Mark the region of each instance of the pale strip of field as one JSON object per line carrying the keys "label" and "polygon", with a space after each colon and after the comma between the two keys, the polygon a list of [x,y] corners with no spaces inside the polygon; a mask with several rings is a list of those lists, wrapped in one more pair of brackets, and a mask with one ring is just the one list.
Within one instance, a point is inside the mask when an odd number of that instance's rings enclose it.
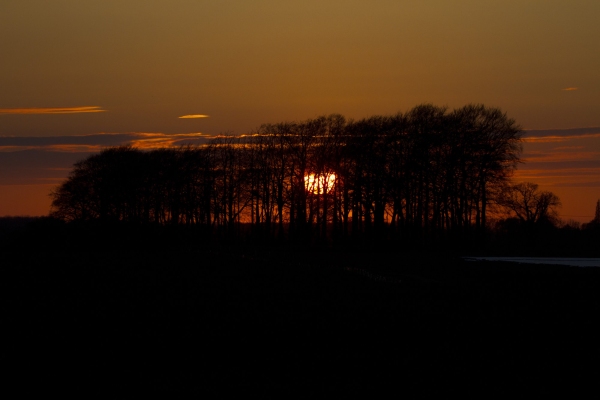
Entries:
{"label": "pale strip of field", "polygon": [[512,262],[524,264],[533,264],[560,265],[582,267],[600,267],[600,258],[557,258],[535,257],[462,257],[467,261],[493,261]]}

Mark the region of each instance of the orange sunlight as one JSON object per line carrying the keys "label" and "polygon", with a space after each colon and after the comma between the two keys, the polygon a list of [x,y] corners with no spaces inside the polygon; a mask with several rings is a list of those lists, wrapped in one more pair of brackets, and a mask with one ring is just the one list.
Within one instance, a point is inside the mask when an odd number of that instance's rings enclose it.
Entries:
{"label": "orange sunlight", "polygon": [[307,191],[316,194],[320,194],[329,193],[333,188],[335,184],[336,176],[334,173],[328,173],[324,174],[309,174],[304,177],[305,187]]}

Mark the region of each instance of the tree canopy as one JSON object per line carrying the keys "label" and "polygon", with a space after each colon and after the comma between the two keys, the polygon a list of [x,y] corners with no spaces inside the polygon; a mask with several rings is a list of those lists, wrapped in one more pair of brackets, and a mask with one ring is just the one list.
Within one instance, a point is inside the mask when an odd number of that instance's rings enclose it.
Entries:
{"label": "tree canopy", "polygon": [[560,200],[554,193],[546,191],[539,191],[537,183],[525,182],[514,185],[507,186],[499,198],[499,203],[507,209],[522,222],[531,225],[545,222],[556,223],[558,219],[557,209],[561,204]]}
{"label": "tree canopy", "polygon": [[469,105],[450,111],[444,107],[424,103],[403,114],[369,117],[355,122],[337,114],[296,122],[285,122],[263,125],[249,135],[219,137],[202,146],[144,151],[130,147],[110,148],[77,163],[66,181],[52,193],[52,215],[70,221],[126,221],[144,224],[183,224],[204,226],[212,232],[237,233],[244,222],[255,232],[270,236],[310,236],[324,238],[369,235],[416,235],[485,230],[487,207],[497,197],[519,161],[521,149],[521,131],[518,125],[499,109],[478,105]]}

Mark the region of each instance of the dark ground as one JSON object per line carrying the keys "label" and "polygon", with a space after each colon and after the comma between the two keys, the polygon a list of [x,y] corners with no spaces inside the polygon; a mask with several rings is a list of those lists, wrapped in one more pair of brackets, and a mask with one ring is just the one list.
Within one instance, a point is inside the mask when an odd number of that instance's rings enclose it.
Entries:
{"label": "dark ground", "polygon": [[537,394],[567,390],[572,396],[596,380],[600,351],[600,269],[483,262],[465,262],[453,256],[433,255],[415,258],[397,249],[365,253],[354,249],[316,250],[183,244],[161,246],[159,242],[145,246],[119,238],[112,247],[109,237],[100,244],[54,246],[55,238],[35,238],[20,245],[5,245],[1,265],[5,343],[4,364],[11,368],[4,380],[22,393],[104,394],[116,397],[163,392],[171,394],[181,391],[217,395],[240,391],[260,395],[379,394],[390,390],[392,395],[426,396],[441,393],[522,393],[522,388]]}

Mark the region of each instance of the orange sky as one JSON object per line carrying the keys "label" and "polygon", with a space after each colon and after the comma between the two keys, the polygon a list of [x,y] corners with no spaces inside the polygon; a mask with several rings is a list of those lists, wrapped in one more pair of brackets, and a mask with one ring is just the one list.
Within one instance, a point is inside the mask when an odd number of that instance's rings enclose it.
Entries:
{"label": "orange sky", "polygon": [[[202,133],[207,135],[250,132],[262,123],[305,119],[336,112],[353,119],[395,113],[425,102],[456,108],[472,102],[500,108],[527,130],[558,130],[541,140],[525,142],[524,163],[516,178],[530,180],[559,195],[563,202],[562,214],[589,221],[600,193],[599,136],[573,137],[572,130],[600,126],[600,23],[600,2],[596,0],[455,0],[373,0],[368,2],[347,0],[273,0],[202,2],[191,0],[115,0],[93,1],[59,0],[1,1],[0,6],[0,144],[0,215],[45,214],[49,204],[42,185],[59,182],[78,154],[80,158],[113,142],[151,141],[137,132],[158,132],[152,139],[155,146],[181,142],[183,137],[171,138],[164,135]],[[92,141],[89,137],[105,132],[114,133]],[[34,138],[49,138],[47,143],[35,142]]]}
{"label": "orange sky", "polygon": [[522,156],[523,162],[519,167],[513,179],[517,182],[527,181],[536,183],[540,186],[540,190],[548,190],[558,195],[562,203],[560,214],[563,220],[567,221],[571,219],[580,222],[589,222],[594,216],[596,201],[600,199],[600,128],[525,131],[524,151]]}

